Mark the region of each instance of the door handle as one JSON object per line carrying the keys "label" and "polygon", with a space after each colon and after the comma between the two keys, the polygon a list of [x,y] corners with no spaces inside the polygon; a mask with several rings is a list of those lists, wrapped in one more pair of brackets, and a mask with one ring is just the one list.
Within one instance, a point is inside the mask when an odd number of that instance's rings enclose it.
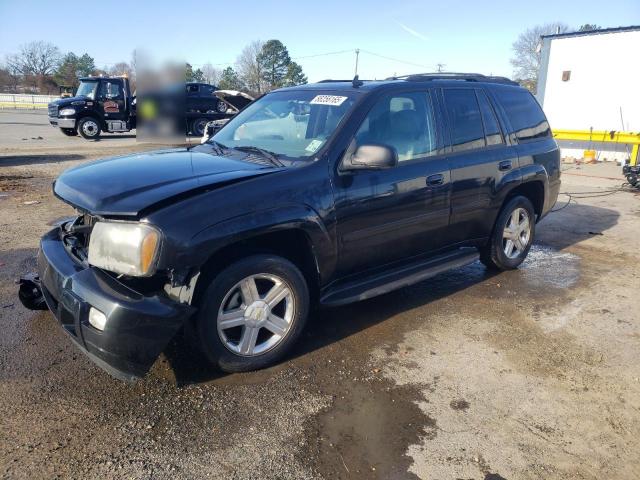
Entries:
{"label": "door handle", "polygon": [[426,182],[428,186],[438,186],[443,184],[444,182],[444,175],[442,174],[433,174],[435,175],[431,175],[426,178]]}
{"label": "door handle", "polygon": [[505,161],[501,161],[498,166],[499,170],[502,171],[506,171],[511,169],[512,167],[512,162],[509,160]]}

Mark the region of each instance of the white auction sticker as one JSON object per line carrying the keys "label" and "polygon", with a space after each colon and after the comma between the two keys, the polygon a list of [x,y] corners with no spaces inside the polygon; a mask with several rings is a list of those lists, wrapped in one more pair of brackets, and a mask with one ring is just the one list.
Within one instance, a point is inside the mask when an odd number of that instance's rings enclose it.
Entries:
{"label": "white auction sticker", "polygon": [[311,153],[315,153],[322,144],[322,140],[314,139],[309,144],[306,148],[305,150],[311,152]]}
{"label": "white auction sticker", "polygon": [[322,95],[318,95],[311,100],[310,104],[329,105],[334,106],[338,106],[342,104],[348,97],[344,96]]}

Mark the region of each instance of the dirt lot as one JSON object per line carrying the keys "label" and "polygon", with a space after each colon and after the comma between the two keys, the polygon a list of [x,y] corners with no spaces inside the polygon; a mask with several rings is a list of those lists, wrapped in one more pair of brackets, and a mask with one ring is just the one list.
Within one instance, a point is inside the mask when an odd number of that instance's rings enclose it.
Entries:
{"label": "dirt lot", "polygon": [[[48,312],[33,313],[19,305],[13,279],[32,268],[38,240],[54,220],[72,212],[50,194],[50,181],[65,168],[108,154],[150,148],[126,139],[89,143],[76,139],[6,140],[0,135],[0,474],[4,478],[226,478],[249,479],[329,478],[518,479],[628,479],[640,477],[640,322],[638,313],[640,196],[632,192],[578,199],[538,225],[537,240],[529,259],[519,270],[491,276],[479,263],[447,273],[415,286],[352,306],[316,311],[306,335],[293,355],[275,368],[247,374],[223,375],[208,370],[197,355],[185,352],[178,338],[145,379],[133,385],[118,382],[97,368],[71,345]],[[604,191],[622,183],[618,167],[608,165],[566,170],[563,191]]]}

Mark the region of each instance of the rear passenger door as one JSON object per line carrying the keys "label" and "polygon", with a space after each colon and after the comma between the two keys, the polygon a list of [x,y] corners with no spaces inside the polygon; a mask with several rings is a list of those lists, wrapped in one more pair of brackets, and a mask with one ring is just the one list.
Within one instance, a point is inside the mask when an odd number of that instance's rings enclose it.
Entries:
{"label": "rear passenger door", "polygon": [[473,243],[490,235],[500,204],[500,190],[509,183],[519,183],[519,178],[516,173],[518,165],[518,157],[514,148],[509,145],[490,99],[482,88],[463,87],[459,88],[443,88],[441,93],[448,124],[449,142],[449,161],[452,183],[450,228],[448,232],[449,244]]}
{"label": "rear passenger door", "polygon": [[346,275],[440,248],[449,220],[450,175],[447,159],[442,150],[440,118],[430,91],[426,89],[419,91],[411,91],[388,94],[377,100],[371,108],[358,129],[347,153],[353,152],[359,144],[385,144],[398,152],[398,165],[391,169],[338,172],[335,181],[337,228],[339,243],[339,274]]}

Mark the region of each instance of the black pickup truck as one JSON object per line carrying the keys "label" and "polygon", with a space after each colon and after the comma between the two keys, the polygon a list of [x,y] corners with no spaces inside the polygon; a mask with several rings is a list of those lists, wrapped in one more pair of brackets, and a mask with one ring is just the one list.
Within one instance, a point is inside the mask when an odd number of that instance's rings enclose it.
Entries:
{"label": "black pickup truck", "polygon": [[[138,110],[138,99],[131,90],[129,79],[123,76],[116,77],[90,77],[82,78],[74,96],[56,100],[48,105],[48,118],[51,125],[58,128],[67,136],[75,136],[79,134],[84,138],[90,140],[99,139],[101,132],[116,133],[128,132],[139,127]],[[179,106],[179,115],[174,117],[186,134],[201,136],[208,121],[229,119],[237,112],[224,97],[217,95],[218,90],[215,86],[203,83],[189,82],[183,85],[178,85],[180,91],[160,92],[144,97],[149,101],[163,104],[162,100],[168,97]]]}
{"label": "black pickup truck", "polygon": [[490,269],[515,269],[525,259],[533,241],[536,223],[553,208],[560,186],[560,154],[544,114],[532,94],[507,79],[470,74],[423,74],[378,81],[331,81],[277,90],[260,98],[241,111],[205,144],[89,163],[64,172],[53,185],[55,195],[75,208],[79,214],[47,233],[41,241],[37,275],[22,281],[20,297],[30,308],[49,308],[73,341],[97,363],[119,378],[131,379],[144,375],[171,338],[184,327],[214,366],[230,372],[261,368],[280,360],[300,336],[312,305],[333,306],[363,300],[422,280],[480,259]]}

